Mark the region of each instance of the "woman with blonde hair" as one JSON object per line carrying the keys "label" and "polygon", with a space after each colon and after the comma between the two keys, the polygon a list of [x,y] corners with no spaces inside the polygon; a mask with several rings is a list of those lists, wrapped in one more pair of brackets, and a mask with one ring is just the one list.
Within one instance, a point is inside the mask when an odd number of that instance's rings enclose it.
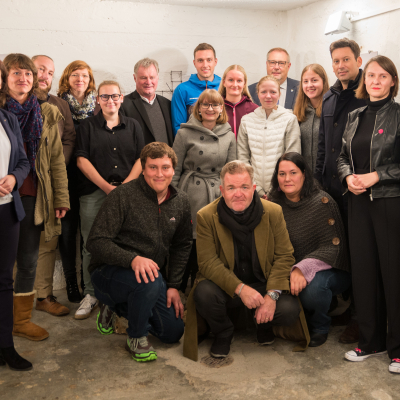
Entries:
{"label": "woman with blonde hair", "polygon": [[196,247],[196,218],[197,212],[220,196],[220,172],[225,164],[236,159],[236,141],[227,117],[222,96],[215,89],[206,89],[199,97],[194,107],[192,116],[187,123],[182,124],[176,135],[173,148],[178,158],[178,163],[175,169],[175,174],[172,181],[172,185],[183,190],[188,194],[191,207],[193,226],[193,247],[187,265],[181,288],[184,293],[190,273],[193,281],[198,269]]}
{"label": "woman with blonde hair", "polygon": [[221,83],[218,91],[224,99],[226,112],[228,116],[228,121],[231,126],[233,132],[237,137],[242,117],[254,111],[258,106],[253,103],[247,84],[247,75],[243,67],[239,65],[230,65],[225,71],[221,80]]}
{"label": "woman with blonde hair", "polygon": [[260,197],[266,198],[269,191],[272,177],[276,162],[281,155],[286,152],[294,152],[301,153],[300,130],[299,125],[296,118],[291,111],[286,109],[278,104],[280,96],[280,82],[273,76],[269,75],[262,78],[257,85],[256,89],[261,105],[253,112],[243,117],[239,130],[237,141],[238,155],[239,160],[252,165],[254,169],[254,178],[256,185],[256,189]]}
{"label": "woman with blonde hair", "polygon": [[321,113],[322,109],[323,96],[329,89],[328,78],[326,72],[322,66],[318,64],[310,64],[303,69],[301,76],[300,85],[293,113],[297,118],[300,125],[301,136],[302,154],[313,172],[315,169],[318,146],[318,139]]}

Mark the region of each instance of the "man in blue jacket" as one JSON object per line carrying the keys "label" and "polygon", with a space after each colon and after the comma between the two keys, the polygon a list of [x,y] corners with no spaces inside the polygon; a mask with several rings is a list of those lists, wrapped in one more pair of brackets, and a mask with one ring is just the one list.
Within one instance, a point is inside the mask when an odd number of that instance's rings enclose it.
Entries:
{"label": "man in blue jacket", "polygon": [[201,43],[194,49],[194,58],[193,63],[197,71],[197,74],[192,74],[187,82],[181,83],[174,91],[172,99],[171,110],[172,122],[174,134],[175,136],[181,124],[187,122],[192,111],[193,106],[202,92],[206,89],[213,89],[218,90],[221,80],[220,76],[214,75],[214,70],[217,64],[217,60],[215,50],[212,46],[206,43]]}
{"label": "man in blue jacket", "polygon": [[[348,118],[348,114],[356,109],[366,105],[366,100],[355,98],[355,91],[358,87],[362,72],[360,68],[362,64],[359,45],[355,41],[343,38],[330,44],[330,50],[332,61],[333,71],[338,79],[328,92],[324,95],[322,109],[319,133],[317,158],[314,176],[320,183],[325,191],[329,193],[338,204],[347,235],[348,227],[347,193],[343,195],[344,189],[339,179],[337,169],[337,162],[342,146],[342,138]],[[358,325],[355,319],[353,306],[351,305],[352,319],[338,341],[342,343],[354,343],[358,341]]]}
{"label": "man in blue jacket", "polygon": [[[278,79],[280,83],[280,93],[281,91],[280,99],[278,104],[287,109],[293,110],[298,91],[299,81],[287,77],[289,70],[291,66],[289,54],[284,48],[272,48],[267,54],[267,60],[266,64],[267,68],[267,75],[271,75]],[[261,106],[256,90],[257,82],[248,87],[254,103]]]}

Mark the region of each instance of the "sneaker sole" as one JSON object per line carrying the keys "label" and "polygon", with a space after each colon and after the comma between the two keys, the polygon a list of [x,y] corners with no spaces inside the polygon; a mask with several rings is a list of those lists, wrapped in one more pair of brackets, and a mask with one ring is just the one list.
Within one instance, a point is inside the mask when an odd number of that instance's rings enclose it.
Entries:
{"label": "sneaker sole", "polygon": [[99,313],[98,312],[96,323],[98,331],[103,335],[109,335],[114,333],[114,330],[112,326],[111,327],[107,329],[103,328],[101,324],[99,322],[100,314],[100,310]]}
{"label": "sneaker sole", "polygon": [[398,373],[400,373],[400,366],[391,367],[393,366],[389,365],[389,366],[389,372],[394,373],[400,374]]}
{"label": "sneaker sole", "polygon": [[75,319],[80,320],[86,319],[89,318],[92,313],[97,307],[97,306],[98,305],[94,306],[90,313],[86,314],[79,315],[75,314],[74,317]]}
{"label": "sneaker sole", "polygon": [[353,362],[359,362],[363,361],[367,358],[374,356],[385,354],[388,352],[386,351],[382,351],[384,352],[379,352],[371,354],[364,356],[355,356],[349,355],[347,352],[345,355],[345,359],[346,359]]}
{"label": "sneaker sole", "polygon": [[148,353],[144,353],[139,357],[140,356],[135,356],[131,354],[132,359],[138,362],[144,362],[153,361],[157,360],[157,356],[156,352],[152,352],[154,351]]}

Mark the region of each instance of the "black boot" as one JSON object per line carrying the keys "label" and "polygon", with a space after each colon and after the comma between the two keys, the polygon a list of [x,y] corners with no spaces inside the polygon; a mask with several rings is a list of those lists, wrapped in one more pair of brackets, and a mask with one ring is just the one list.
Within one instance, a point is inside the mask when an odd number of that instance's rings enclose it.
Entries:
{"label": "black boot", "polygon": [[31,363],[25,359],[20,356],[16,351],[13,345],[12,347],[4,348],[0,349],[1,351],[2,356],[5,362],[9,367],[11,370],[20,371],[27,371],[32,369],[33,368]]}
{"label": "black boot", "polygon": [[68,278],[66,282],[67,284],[67,290],[68,300],[73,303],[80,303],[82,299],[82,296],[79,290],[79,289],[76,277],[75,276],[71,278]]}
{"label": "black boot", "polygon": [[1,350],[0,353],[0,366],[5,366],[6,364],[6,363],[3,356]]}

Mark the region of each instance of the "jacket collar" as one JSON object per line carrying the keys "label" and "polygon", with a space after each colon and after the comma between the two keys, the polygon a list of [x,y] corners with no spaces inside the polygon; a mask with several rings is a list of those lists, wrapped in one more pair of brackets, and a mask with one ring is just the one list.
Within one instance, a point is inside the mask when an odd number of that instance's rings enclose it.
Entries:
{"label": "jacket collar", "polygon": [[349,91],[353,91],[357,89],[363,70],[359,68],[359,72],[355,80],[350,80],[347,89],[343,89],[342,82],[338,79],[337,79],[334,85],[330,88],[332,92],[333,92],[338,95],[342,92]]}
{"label": "jacket collar", "polygon": [[[266,244],[269,239],[269,215],[264,206],[264,212],[261,221],[254,231],[254,235],[257,253],[262,270],[264,271],[267,259],[267,248]],[[232,233],[228,228],[220,223],[218,213],[217,211],[213,214],[213,218],[219,241],[231,271],[234,271],[234,245]]]}
{"label": "jacket collar", "polygon": [[[137,179],[140,187],[143,192],[150,200],[158,205],[158,202],[157,195],[156,191],[149,186],[145,179],[143,175],[143,173],[141,173]],[[169,188],[170,192],[170,196],[167,201],[166,199],[165,202],[166,202],[177,196],[178,192],[170,183]]]}

